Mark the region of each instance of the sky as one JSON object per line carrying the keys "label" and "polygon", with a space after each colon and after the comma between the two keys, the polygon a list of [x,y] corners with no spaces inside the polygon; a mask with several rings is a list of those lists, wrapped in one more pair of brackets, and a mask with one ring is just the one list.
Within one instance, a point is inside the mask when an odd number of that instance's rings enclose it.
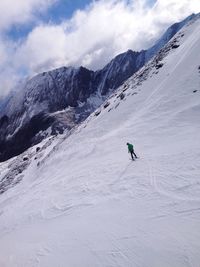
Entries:
{"label": "sky", "polygon": [[130,49],[137,51],[148,48],[154,44],[155,42],[170,25],[183,19],[192,13],[196,13],[200,12],[200,0],[85,0],[0,0],[0,7],[1,12],[0,21],[0,96],[4,96],[22,80],[37,74],[38,73],[63,66],[72,66],[77,67],[81,65],[92,70],[96,70],[101,68],[105,65],[116,55]]}

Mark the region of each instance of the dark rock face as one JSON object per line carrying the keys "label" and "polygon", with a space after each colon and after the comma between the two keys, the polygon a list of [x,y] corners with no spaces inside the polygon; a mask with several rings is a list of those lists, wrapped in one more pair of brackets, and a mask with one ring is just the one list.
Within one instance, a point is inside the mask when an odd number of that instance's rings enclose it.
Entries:
{"label": "dark rock face", "polygon": [[97,83],[99,88],[102,95],[106,95],[108,91],[108,90],[112,90],[118,88],[126,80],[131,76],[143,66],[145,62],[145,51],[137,52],[133,52],[132,50],[128,50],[128,51],[115,57],[114,59],[101,70],[96,72],[95,75],[95,83]]}
{"label": "dark rock face", "polygon": [[49,117],[44,114],[41,113],[31,118],[29,122],[21,127],[17,133],[11,138],[0,142],[0,152],[1,150],[0,156],[0,160],[2,161],[8,159],[21,153],[36,143],[37,143],[43,139],[41,137],[36,139],[35,137],[38,132],[44,130],[45,130],[53,123],[54,119]]}
{"label": "dark rock face", "polygon": [[8,125],[9,119],[7,115],[4,115],[0,120],[0,128],[5,127],[5,125]]}
{"label": "dark rock face", "polygon": [[130,50],[117,56],[101,70],[94,72],[83,67],[78,68],[64,67],[40,74],[29,80],[20,91],[14,95],[7,97],[3,103],[1,100],[0,111],[0,161],[6,160],[21,153],[31,146],[40,142],[47,135],[44,133],[48,128],[48,134],[54,134],[61,133],[66,129],[70,129],[85,119],[92,112],[100,106],[110,94],[127,80],[131,76],[136,72],[164,46],[180,28],[184,26],[187,21],[193,18],[193,15],[180,23],[172,25],[163,36],[152,48],[138,52],[134,52]]}

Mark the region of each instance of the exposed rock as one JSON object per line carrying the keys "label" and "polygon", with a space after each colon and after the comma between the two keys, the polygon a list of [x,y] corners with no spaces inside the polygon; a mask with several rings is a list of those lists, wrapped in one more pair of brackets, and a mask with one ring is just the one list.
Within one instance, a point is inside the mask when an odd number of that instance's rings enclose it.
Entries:
{"label": "exposed rock", "polygon": [[95,116],[98,116],[101,112],[101,110],[99,110],[95,112]]}
{"label": "exposed rock", "polygon": [[181,45],[175,44],[173,44],[172,47],[172,49],[175,49],[179,47]]}
{"label": "exposed rock", "polygon": [[107,108],[110,104],[110,102],[107,102],[104,104],[104,108]]}
{"label": "exposed rock", "polygon": [[157,69],[158,69],[162,67],[163,67],[163,63],[159,63],[155,66],[156,68]]}
{"label": "exposed rock", "polygon": [[28,156],[24,156],[23,159],[23,161],[25,161],[29,160]]}

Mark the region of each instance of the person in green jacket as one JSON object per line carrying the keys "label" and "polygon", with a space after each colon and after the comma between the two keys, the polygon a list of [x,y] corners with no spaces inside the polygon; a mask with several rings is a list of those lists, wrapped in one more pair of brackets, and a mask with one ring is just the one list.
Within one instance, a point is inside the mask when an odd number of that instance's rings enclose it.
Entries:
{"label": "person in green jacket", "polygon": [[134,154],[135,158],[138,158],[134,151],[133,145],[129,143],[127,143],[128,149],[128,153],[130,153],[133,161],[134,160],[135,160],[133,156]]}

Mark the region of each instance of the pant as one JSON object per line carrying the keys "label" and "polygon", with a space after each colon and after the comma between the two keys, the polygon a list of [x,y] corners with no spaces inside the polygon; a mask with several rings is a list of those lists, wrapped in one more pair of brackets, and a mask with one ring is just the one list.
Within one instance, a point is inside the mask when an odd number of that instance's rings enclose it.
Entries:
{"label": "pant", "polygon": [[136,159],[137,157],[137,156],[134,151],[133,149],[132,151],[130,151],[132,159],[133,161],[134,159],[133,155],[134,155]]}

